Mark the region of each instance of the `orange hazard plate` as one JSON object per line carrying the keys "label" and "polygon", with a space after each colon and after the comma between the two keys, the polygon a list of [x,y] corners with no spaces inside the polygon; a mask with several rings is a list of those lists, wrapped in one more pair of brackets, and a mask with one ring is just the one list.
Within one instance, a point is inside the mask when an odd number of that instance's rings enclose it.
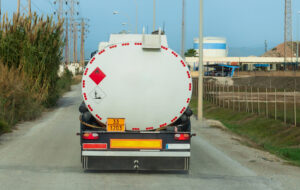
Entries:
{"label": "orange hazard plate", "polygon": [[160,139],[110,139],[110,148],[113,149],[162,149],[162,140]]}
{"label": "orange hazard plate", "polygon": [[107,121],[107,131],[110,132],[125,132],[125,118],[108,118]]}

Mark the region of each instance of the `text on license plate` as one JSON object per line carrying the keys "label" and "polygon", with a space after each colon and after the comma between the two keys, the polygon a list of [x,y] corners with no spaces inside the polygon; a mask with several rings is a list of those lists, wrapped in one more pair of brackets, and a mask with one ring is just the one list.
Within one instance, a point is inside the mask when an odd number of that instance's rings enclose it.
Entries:
{"label": "text on license plate", "polygon": [[125,130],[125,118],[108,118],[107,121],[107,131],[112,132],[124,132]]}

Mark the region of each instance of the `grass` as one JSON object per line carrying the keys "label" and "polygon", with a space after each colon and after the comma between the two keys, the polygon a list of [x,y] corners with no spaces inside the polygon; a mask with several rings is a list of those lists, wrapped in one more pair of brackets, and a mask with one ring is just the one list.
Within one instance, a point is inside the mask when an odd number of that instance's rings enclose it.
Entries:
{"label": "grass", "polygon": [[68,70],[66,69],[62,76],[61,76],[57,82],[57,86],[59,94],[60,95],[61,95],[65,92],[71,90],[72,81],[73,77],[72,73]]}
{"label": "grass", "polygon": [[[300,166],[300,127],[294,127],[291,125],[285,124],[278,120],[271,119],[267,119],[263,116],[258,116],[258,115],[245,112],[239,112],[228,109],[218,107],[208,102],[204,102],[204,117],[208,119],[213,119],[221,121],[229,130],[246,138],[249,139],[260,147],[289,161],[299,166]],[[192,110],[196,110],[197,103],[197,99],[193,97],[190,105]]]}
{"label": "grass", "polygon": [[82,79],[82,74],[81,74],[74,76],[72,80],[72,85],[75,85],[80,83]]}
{"label": "grass", "polygon": [[[45,105],[36,98],[37,94],[32,92],[28,86],[27,82],[28,80],[27,76],[20,73],[19,69],[10,69],[6,66],[3,66],[0,62],[0,135],[7,132],[10,132],[14,125],[22,121],[32,120],[38,117],[43,110],[45,109]],[[57,90],[56,96],[50,96],[54,98],[53,101],[55,101],[65,92],[69,90],[72,83],[72,75],[70,72],[66,72],[58,79],[56,87],[57,87],[56,92]]]}
{"label": "grass", "polygon": [[10,128],[7,123],[1,120],[0,121],[0,134],[6,133],[11,131]]}

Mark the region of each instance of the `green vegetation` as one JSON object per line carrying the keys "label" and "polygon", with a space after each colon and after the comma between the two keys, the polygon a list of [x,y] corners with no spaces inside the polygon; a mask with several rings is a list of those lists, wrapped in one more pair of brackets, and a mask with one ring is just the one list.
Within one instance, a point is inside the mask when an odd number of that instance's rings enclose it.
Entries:
{"label": "green vegetation", "polygon": [[21,121],[35,119],[45,107],[49,107],[55,105],[59,97],[65,90],[69,90],[72,82],[72,73],[66,72],[59,78],[57,74],[62,58],[62,51],[63,43],[62,39],[63,25],[63,21],[55,23],[51,17],[43,18],[34,14],[32,17],[24,16],[20,17],[15,14],[11,22],[7,17],[2,20],[0,27],[0,133],[9,132],[12,126]]}
{"label": "green vegetation", "polygon": [[7,123],[3,121],[0,120],[0,134],[7,132],[11,131],[10,130],[10,129]]}
{"label": "green vegetation", "polygon": [[195,57],[196,55],[196,50],[194,49],[188,49],[186,53],[185,51],[185,57]]}
{"label": "green vegetation", "polygon": [[[207,102],[204,102],[204,117],[209,119],[213,119],[221,121],[228,129],[250,140],[255,143],[260,147],[285,159],[295,164],[300,165],[300,128],[287,125],[280,121],[271,119],[266,119],[265,117],[252,114],[244,112],[239,112],[228,109],[221,108]],[[197,98],[192,98],[191,107],[195,111],[197,103]]]}
{"label": "green vegetation", "polygon": [[73,77],[72,73],[68,70],[66,69],[62,76],[60,78],[57,82],[57,87],[59,95],[61,95],[65,92],[71,90],[71,86],[73,82]]}
{"label": "green vegetation", "polygon": [[80,83],[82,79],[82,74],[81,74],[74,76],[72,80],[72,85],[75,85]]}

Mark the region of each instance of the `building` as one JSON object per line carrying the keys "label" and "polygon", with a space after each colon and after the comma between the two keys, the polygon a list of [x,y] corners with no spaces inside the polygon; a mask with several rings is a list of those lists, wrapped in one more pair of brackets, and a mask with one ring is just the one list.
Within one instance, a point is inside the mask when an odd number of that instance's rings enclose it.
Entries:
{"label": "building", "polygon": [[[228,53],[228,47],[226,42],[226,38],[218,37],[204,37],[203,40],[203,49],[204,57],[227,57]],[[193,49],[195,49],[198,56],[199,46],[199,38],[194,38]]]}

